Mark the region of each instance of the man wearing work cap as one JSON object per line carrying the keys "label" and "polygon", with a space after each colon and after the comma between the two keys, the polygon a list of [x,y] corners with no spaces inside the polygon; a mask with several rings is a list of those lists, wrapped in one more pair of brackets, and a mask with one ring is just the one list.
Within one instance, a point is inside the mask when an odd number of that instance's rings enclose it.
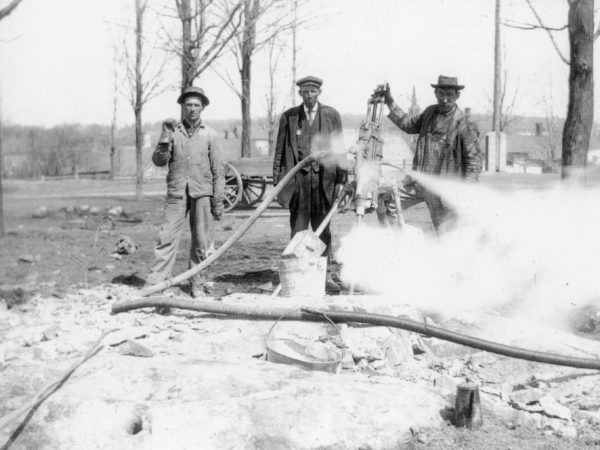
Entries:
{"label": "man wearing work cap", "polygon": [[[481,154],[478,141],[479,135],[476,124],[470,121],[456,103],[464,86],[459,84],[457,78],[440,75],[437,83],[432,85],[438,104],[427,107],[421,114],[410,116],[395,103],[388,84],[375,91],[383,96],[386,104],[390,110],[389,119],[406,133],[419,135],[413,160],[413,171],[445,177],[452,177],[473,182],[478,181],[482,166]],[[428,207],[436,231],[442,231],[451,226],[456,217],[455,212],[435,193],[431,192],[409,179],[405,186],[410,193],[409,197],[401,199],[403,209],[425,201]]]}
{"label": "man wearing work cap", "polygon": [[[197,265],[208,256],[209,249],[212,248],[213,220],[220,220],[223,212],[224,185],[224,164],[216,132],[202,123],[201,112],[209,104],[209,100],[200,87],[187,87],[177,100],[182,106],[183,122],[177,123],[173,118],[163,122],[161,136],[152,157],[154,164],[158,166],[168,165],[167,184],[167,196],[164,209],[164,215],[155,249],[155,261],[147,280],[151,284],[163,281],[170,276],[175,260],[177,249],[186,217],[189,213],[191,233],[191,248],[189,266]],[[191,296],[196,297],[205,296],[203,275],[199,274],[191,278]]]}
{"label": "man wearing work cap", "polygon": [[[335,109],[318,102],[323,80],[312,75],[298,80],[296,84],[299,88],[299,95],[303,98],[303,103],[284,112],[280,119],[273,166],[273,181],[275,185],[300,161],[314,152],[332,149],[333,138],[341,138],[342,126],[340,115]],[[293,237],[297,232],[308,229],[309,225],[316,230],[327,214],[337,195],[342,190],[347,179],[347,172],[334,164],[324,165],[315,161],[302,169],[291,182],[285,186],[278,196],[278,202],[284,207],[289,207],[290,213],[291,236]],[[331,233],[328,225],[320,236],[327,247],[323,256],[331,257]],[[341,291],[328,272],[327,287],[329,291]]]}

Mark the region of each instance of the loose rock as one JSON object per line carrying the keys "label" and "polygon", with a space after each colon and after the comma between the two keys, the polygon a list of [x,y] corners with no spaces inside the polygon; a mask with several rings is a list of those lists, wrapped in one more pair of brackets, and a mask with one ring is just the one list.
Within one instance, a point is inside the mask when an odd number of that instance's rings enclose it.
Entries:
{"label": "loose rock", "polygon": [[54,324],[43,331],[41,339],[41,341],[48,341],[54,338],[58,337],[60,328],[57,324]]}
{"label": "loose rock", "polygon": [[535,388],[531,388],[527,389],[523,389],[514,391],[509,394],[511,401],[517,403],[521,403],[527,405],[539,401],[545,394],[541,389]]}
{"label": "loose rock", "polygon": [[29,254],[22,254],[24,255],[20,255],[18,259],[19,262],[23,262],[31,264],[34,264],[36,261],[35,257],[33,255]]}
{"label": "loose rock", "polygon": [[554,417],[570,421],[571,419],[571,413],[570,409],[558,403],[555,398],[549,395],[547,395],[539,399],[539,403],[545,414],[551,417]]}
{"label": "loose rock", "polygon": [[116,217],[117,216],[119,216],[123,214],[123,207],[121,206],[117,206],[110,208],[107,213],[108,215]]}
{"label": "loose rock", "polygon": [[46,206],[40,206],[35,210],[33,214],[32,213],[33,218],[46,218],[48,215],[48,210]]}
{"label": "loose rock", "polygon": [[155,354],[148,348],[134,341],[128,339],[122,344],[117,347],[117,350],[120,354],[141,357],[151,357]]}
{"label": "loose rock", "polygon": [[137,247],[133,241],[130,237],[126,235],[121,235],[116,245],[116,253],[123,255],[133,254],[137,251]]}

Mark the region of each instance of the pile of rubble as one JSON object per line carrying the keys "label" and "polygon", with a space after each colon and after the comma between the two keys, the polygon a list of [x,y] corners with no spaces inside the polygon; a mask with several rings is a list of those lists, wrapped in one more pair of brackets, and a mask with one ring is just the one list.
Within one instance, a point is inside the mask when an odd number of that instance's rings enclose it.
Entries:
{"label": "pile of rubble", "polygon": [[[104,330],[119,329],[105,337],[102,350],[77,370],[68,382],[42,405],[20,438],[30,446],[42,438],[60,448],[85,447],[92,442],[105,447],[133,448],[174,438],[208,447],[247,445],[309,448],[317,446],[387,448],[410,442],[426,442],[426,430],[437,428],[451,416],[457,385],[468,380],[479,384],[484,421],[500,421],[508,429],[525,427],[573,439],[593,432],[600,433],[600,390],[596,373],[511,360],[391,328],[352,324],[338,325],[344,356],[338,375],[315,372],[266,361],[265,339],[274,322],[218,318],[210,315],[177,310],[164,317],[144,309],[118,315],[109,315],[111,302],[136,296],[136,290],[111,285],[77,292],[61,298],[35,298],[11,308],[0,306],[0,371],[4,372],[0,385],[0,417],[5,417],[33,398],[38,389],[61,374]],[[416,310],[368,296],[339,296],[313,302],[312,306],[381,313],[427,321]],[[274,299],[265,295],[233,294],[223,298],[224,303],[287,306],[306,302],[300,299]],[[307,326],[324,327],[328,324],[288,323],[299,334]],[[586,353],[600,345],[577,337]],[[7,429],[3,429],[0,437],[5,440]]]}

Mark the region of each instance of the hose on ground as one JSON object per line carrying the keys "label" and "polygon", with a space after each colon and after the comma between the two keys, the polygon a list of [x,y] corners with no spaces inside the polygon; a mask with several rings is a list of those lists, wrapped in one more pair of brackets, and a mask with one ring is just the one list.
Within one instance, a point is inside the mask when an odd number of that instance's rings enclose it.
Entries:
{"label": "hose on ground", "polygon": [[600,359],[585,358],[561,355],[519,348],[455,332],[439,327],[432,326],[409,319],[377,314],[313,309],[304,307],[298,308],[269,308],[252,305],[230,305],[204,300],[192,300],[173,298],[155,298],[136,299],[114,303],[112,307],[112,313],[119,313],[146,307],[171,307],[209,313],[226,315],[238,318],[261,320],[285,320],[318,322],[327,321],[325,316],[337,323],[357,323],[398,328],[496,354],[536,362],[585,369],[600,370]]}
{"label": "hose on ground", "polygon": [[147,296],[160,292],[170,287],[178,284],[186,280],[205,269],[221,256],[241,238],[273,201],[287,183],[289,183],[298,172],[312,161],[317,160],[326,155],[326,152],[317,152],[303,159],[292,168],[278,183],[271,192],[267,194],[263,200],[253,213],[217,250],[199,264],[180,274],[163,282],[152,285],[140,291],[140,295]]}

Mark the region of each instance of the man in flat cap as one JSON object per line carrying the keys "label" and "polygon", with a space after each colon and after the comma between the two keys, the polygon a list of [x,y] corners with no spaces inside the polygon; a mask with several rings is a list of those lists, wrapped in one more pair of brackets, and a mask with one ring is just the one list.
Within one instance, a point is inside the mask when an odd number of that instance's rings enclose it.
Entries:
{"label": "man in flat cap", "polygon": [[[456,103],[464,86],[459,84],[457,78],[440,75],[436,84],[431,84],[438,103],[427,107],[421,114],[409,116],[394,101],[388,83],[379,91],[390,111],[389,119],[406,133],[419,135],[413,160],[412,170],[419,172],[441,176],[453,177],[473,182],[478,180],[483,165],[478,141],[479,135],[476,124],[470,121]],[[425,200],[436,232],[442,231],[452,224],[457,215],[443,200],[440,196],[425,189],[413,181],[407,185],[412,195],[408,198],[401,201],[403,209]]]}
{"label": "man in flat cap", "polygon": [[[303,103],[284,112],[280,119],[273,166],[273,181],[275,185],[300,161],[316,151],[331,150],[333,139],[342,134],[342,125],[339,113],[333,108],[318,102],[323,80],[312,75],[298,80],[296,84],[299,88],[299,95],[303,98]],[[314,161],[306,167],[278,194],[278,201],[284,207],[289,207],[290,215],[291,236],[293,237],[297,232],[308,229],[309,225],[315,230],[323,220],[347,180],[347,172],[334,165],[324,165]],[[328,225],[321,235],[321,239],[327,245],[324,255],[331,259],[331,233]],[[327,290],[339,292],[340,288],[328,272]]]}
{"label": "man in flat cap", "polygon": [[[168,165],[167,184],[167,195],[164,211],[164,215],[155,251],[155,261],[147,280],[151,284],[163,281],[170,276],[175,261],[177,249],[186,217],[189,213],[191,233],[191,247],[189,267],[198,264],[207,257],[207,253],[212,244],[213,220],[220,220],[223,213],[224,185],[224,164],[216,132],[203,124],[200,116],[209,101],[201,88],[195,87],[185,88],[177,101],[182,105],[183,122],[179,123],[172,119],[163,122],[161,136],[152,157],[154,164],[158,166]],[[191,278],[191,296],[196,297],[205,296],[203,274],[198,274]]]}

